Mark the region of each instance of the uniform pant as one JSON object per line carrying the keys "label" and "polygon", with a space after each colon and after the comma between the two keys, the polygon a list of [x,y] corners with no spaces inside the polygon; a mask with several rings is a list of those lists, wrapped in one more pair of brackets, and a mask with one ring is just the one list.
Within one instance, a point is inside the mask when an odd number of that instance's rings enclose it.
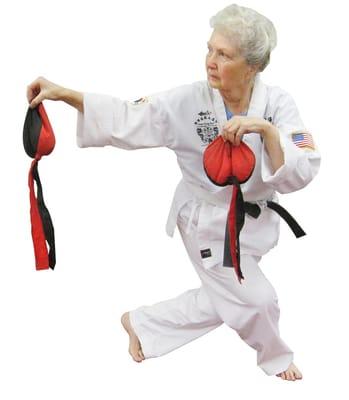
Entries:
{"label": "uniform pant", "polygon": [[178,228],[191,261],[201,281],[201,287],[188,290],[173,298],[150,305],[145,305],[130,311],[130,323],[140,341],[143,353],[145,358],[159,357],[184,345],[218,327],[223,323],[235,330],[242,339],[257,352],[257,365],[268,375],[275,375],[287,369],[293,359],[293,353],[281,338],[278,326],[280,312],[276,292],[259,267],[260,256],[241,254],[240,265],[245,279],[240,284],[233,269],[222,265],[217,265],[205,270],[202,263],[196,235],[196,228],[188,234],[185,229],[185,221],[178,219]]}

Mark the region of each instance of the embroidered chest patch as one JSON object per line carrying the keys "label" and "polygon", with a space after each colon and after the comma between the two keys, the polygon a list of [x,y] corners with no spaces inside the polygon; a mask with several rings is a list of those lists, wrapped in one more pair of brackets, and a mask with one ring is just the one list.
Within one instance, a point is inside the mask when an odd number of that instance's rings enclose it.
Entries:
{"label": "embroidered chest patch", "polygon": [[212,142],[218,135],[218,124],[217,120],[211,111],[201,111],[198,113],[198,117],[194,123],[196,128],[196,132],[200,138],[203,144],[206,145]]}

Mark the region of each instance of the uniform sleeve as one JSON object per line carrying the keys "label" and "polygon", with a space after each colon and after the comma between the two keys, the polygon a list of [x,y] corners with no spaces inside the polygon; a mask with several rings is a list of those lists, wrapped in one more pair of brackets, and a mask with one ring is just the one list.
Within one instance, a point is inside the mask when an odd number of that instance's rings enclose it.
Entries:
{"label": "uniform sleeve", "polygon": [[318,147],[311,132],[308,131],[304,125],[296,105],[293,99],[286,91],[279,101],[274,115],[273,124],[278,128],[280,136],[280,144],[284,154],[284,163],[278,170],[273,173],[272,164],[266,149],[264,141],[262,147],[262,163],[261,168],[262,180],[267,184],[280,193],[290,193],[301,189],[307,185],[315,176],[318,172],[320,165],[320,155]]}
{"label": "uniform sleeve", "polygon": [[89,147],[101,147],[109,145],[128,150],[157,147],[170,147],[172,142],[168,128],[167,119],[163,104],[166,95],[155,94],[132,102],[120,99],[109,95],[92,93],[83,93],[83,98],[84,112],[78,111],[77,122],[77,145],[82,148]]}

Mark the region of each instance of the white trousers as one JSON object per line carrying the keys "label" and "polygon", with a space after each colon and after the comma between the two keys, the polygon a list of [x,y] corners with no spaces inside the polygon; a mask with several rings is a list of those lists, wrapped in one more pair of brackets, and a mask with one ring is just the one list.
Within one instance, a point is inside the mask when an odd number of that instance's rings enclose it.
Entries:
{"label": "white trousers", "polygon": [[202,283],[201,287],[189,290],[173,298],[150,305],[145,305],[130,311],[130,323],[140,341],[145,359],[158,357],[170,352],[211,331],[223,323],[235,330],[246,343],[257,351],[257,365],[268,375],[275,375],[287,369],[293,359],[293,353],[280,336],[278,325],[280,313],[276,292],[259,267],[260,256],[242,254],[240,259],[241,269],[245,278],[240,285],[233,269],[222,265],[217,265],[209,269],[203,267],[196,236],[196,229],[189,233],[185,231],[185,221],[179,219],[178,228],[191,261]]}

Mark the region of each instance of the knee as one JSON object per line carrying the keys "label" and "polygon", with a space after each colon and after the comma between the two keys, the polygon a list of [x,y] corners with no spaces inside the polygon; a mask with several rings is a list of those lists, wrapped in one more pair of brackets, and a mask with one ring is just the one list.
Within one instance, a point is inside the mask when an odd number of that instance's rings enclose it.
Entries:
{"label": "knee", "polygon": [[245,299],[248,304],[253,307],[257,309],[264,309],[272,307],[274,307],[278,308],[278,299],[277,295],[275,291],[272,287],[268,286],[264,286],[266,287],[260,288],[250,293],[250,295]]}

